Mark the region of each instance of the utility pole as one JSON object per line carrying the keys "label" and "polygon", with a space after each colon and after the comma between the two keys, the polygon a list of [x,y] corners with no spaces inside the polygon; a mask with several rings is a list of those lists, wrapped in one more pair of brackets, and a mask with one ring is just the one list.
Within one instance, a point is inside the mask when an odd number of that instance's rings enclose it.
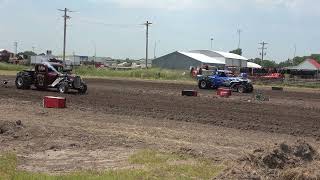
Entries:
{"label": "utility pole", "polygon": [[15,56],[17,55],[18,51],[18,42],[14,42]]}
{"label": "utility pole", "polygon": [[93,64],[95,67],[96,59],[96,43],[94,41],[94,60],[93,58],[94,62]]}
{"label": "utility pole", "polygon": [[238,49],[240,49],[241,39],[241,34],[242,30],[240,29],[237,30],[239,36],[238,47]]}
{"label": "utility pole", "polygon": [[69,10],[70,9],[64,8],[66,9],[58,9],[59,11],[63,11],[64,13],[64,17],[63,15],[64,21],[64,34],[63,49],[63,61],[65,65],[66,50],[66,32],[67,24],[67,20],[71,18],[71,17],[66,14],[69,12],[74,12]]}
{"label": "utility pole", "polygon": [[297,48],[295,43],[294,48],[294,53],[293,60],[296,56],[296,54]]}
{"label": "utility pole", "polygon": [[157,45],[157,41],[155,41],[154,52],[154,59],[156,59],[156,51]]}
{"label": "utility pole", "polygon": [[211,40],[211,50],[213,50],[213,42],[214,38],[209,39]]}
{"label": "utility pole", "polygon": [[261,54],[262,59],[261,57],[261,65],[264,59],[265,54],[266,56],[265,50],[268,48],[265,48],[265,45],[269,44],[263,41],[263,42],[258,44],[262,45],[262,47],[258,49],[262,50],[261,51],[260,56]]}
{"label": "utility pole", "polygon": [[146,27],[146,60],[145,64],[146,62],[145,66],[146,64],[146,69],[148,69],[148,44],[149,30],[149,25],[153,24],[152,23],[148,21],[144,24]]}

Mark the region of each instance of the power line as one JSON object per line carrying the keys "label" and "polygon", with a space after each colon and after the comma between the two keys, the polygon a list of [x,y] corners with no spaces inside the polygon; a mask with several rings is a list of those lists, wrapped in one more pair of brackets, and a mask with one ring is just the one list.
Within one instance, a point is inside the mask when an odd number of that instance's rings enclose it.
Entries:
{"label": "power line", "polygon": [[240,48],[241,40],[241,36],[242,30],[240,29],[238,29],[237,32],[239,36],[238,47],[239,50]]}
{"label": "power line", "polygon": [[148,45],[149,31],[149,26],[153,24],[152,23],[148,21],[144,24],[146,27],[146,60],[145,64],[146,62],[145,66],[146,64],[146,69],[148,69]]}
{"label": "power line", "polygon": [[156,59],[156,54],[158,46],[158,45],[160,42],[160,40],[156,40],[155,42],[154,51],[154,59]]}
{"label": "power line", "polygon": [[67,20],[72,18],[66,14],[69,12],[75,12],[70,10],[66,8],[64,9],[58,9],[59,11],[63,11],[64,13],[64,17],[63,15],[64,21],[64,34],[63,49],[63,60],[64,64],[66,64],[65,60],[66,52],[66,34]]}
{"label": "power line", "polygon": [[16,56],[18,52],[18,42],[14,42],[14,46],[15,54]]}
{"label": "power line", "polygon": [[262,47],[258,49],[262,50],[261,51],[260,56],[261,54],[262,59],[261,57],[261,64],[263,62],[264,58],[265,54],[266,56],[265,50],[268,48],[265,48],[265,45],[269,44],[263,41],[263,42],[258,44],[262,45]]}
{"label": "power line", "polygon": [[154,59],[156,59],[156,51],[157,45],[157,41],[155,41],[154,50]]}
{"label": "power line", "polygon": [[111,23],[99,22],[94,21],[82,20],[78,20],[79,22],[89,24],[93,24],[107,26],[113,27],[128,28],[138,27],[142,24],[115,24]]}

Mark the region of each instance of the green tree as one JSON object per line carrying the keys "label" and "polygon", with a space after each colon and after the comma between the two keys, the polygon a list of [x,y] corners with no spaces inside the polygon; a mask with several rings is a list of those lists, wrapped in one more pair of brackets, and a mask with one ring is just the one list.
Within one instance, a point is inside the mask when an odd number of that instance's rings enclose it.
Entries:
{"label": "green tree", "polygon": [[293,65],[293,64],[291,60],[289,59],[285,61],[279,63],[279,67],[283,68],[284,67],[294,66]]}
{"label": "green tree", "polygon": [[320,63],[320,54],[311,54],[310,58],[317,60],[316,61]]}
{"label": "green tree", "polygon": [[295,57],[291,60],[289,59],[285,61],[279,63],[279,67],[283,67],[296,66],[298,65],[307,59],[309,59],[310,58],[315,60],[319,62],[320,64],[320,54],[312,54],[309,56],[304,56],[300,57],[300,56]]}
{"label": "green tree", "polygon": [[33,56],[36,56],[37,54],[31,51],[23,51],[25,52],[21,52],[16,55],[23,57],[25,59],[30,59],[32,55]]}
{"label": "green tree", "polygon": [[278,65],[275,61],[269,60],[263,60],[262,62],[260,58],[254,58],[256,59],[252,59],[248,61],[261,65],[263,67],[270,68],[274,68],[278,67]]}
{"label": "green tree", "polygon": [[241,56],[242,54],[242,50],[243,49],[239,48],[231,51],[229,52],[232,53],[237,54]]}

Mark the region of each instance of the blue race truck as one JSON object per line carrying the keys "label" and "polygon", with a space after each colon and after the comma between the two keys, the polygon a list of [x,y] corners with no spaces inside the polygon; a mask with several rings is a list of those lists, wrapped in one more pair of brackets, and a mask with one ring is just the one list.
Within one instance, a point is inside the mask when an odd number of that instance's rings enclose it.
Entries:
{"label": "blue race truck", "polygon": [[208,75],[198,75],[197,77],[199,89],[207,89],[211,88],[216,89],[222,87],[226,87],[230,88],[233,92],[245,93],[249,93],[253,92],[253,86],[250,80],[244,77],[231,77],[227,76],[227,71],[221,70],[216,70],[218,71],[213,71],[212,74]]}

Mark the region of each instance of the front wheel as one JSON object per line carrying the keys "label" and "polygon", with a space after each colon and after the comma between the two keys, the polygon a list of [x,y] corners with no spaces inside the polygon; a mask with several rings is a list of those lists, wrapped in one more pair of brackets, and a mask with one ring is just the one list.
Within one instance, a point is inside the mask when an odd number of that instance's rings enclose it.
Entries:
{"label": "front wheel", "polygon": [[200,80],[202,81],[199,81],[198,85],[200,89],[208,89],[208,82],[204,80]]}
{"label": "front wheel", "polygon": [[18,90],[19,89],[30,89],[30,85],[27,81],[26,79],[21,76],[18,76],[16,79],[15,83]]}
{"label": "front wheel", "polygon": [[248,85],[247,90],[248,93],[252,93],[254,89],[252,85],[250,85],[252,84]]}
{"label": "front wheel", "polygon": [[69,86],[67,82],[62,82],[58,85],[58,89],[59,93],[62,93],[63,94],[68,92],[69,88]]}
{"label": "front wheel", "polygon": [[79,93],[81,94],[85,94],[87,91],[87,85],[85,84],[83,82],[78,90]]}
{"label": "front wheel", "polygon": [[230,88],[232,91],[233,92],[238,92],[239,86],[239,84],[232,84]]}
{"label": "front wheel", "polygon": [[246,91],[246,87],[244,85],[240,85],[239,87],[238,85],[238,92],[241,93],[245,93]]}

